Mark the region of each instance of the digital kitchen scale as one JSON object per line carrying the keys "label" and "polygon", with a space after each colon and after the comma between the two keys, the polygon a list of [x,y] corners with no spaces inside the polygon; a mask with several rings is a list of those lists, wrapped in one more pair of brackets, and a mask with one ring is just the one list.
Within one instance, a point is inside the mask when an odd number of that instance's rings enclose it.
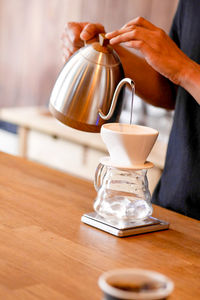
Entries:
{"label": "digital kitchen scale", "polygon": [[165,230],[169,228],[169,223],[165,221],[163,221],[153,217],[149,217],[144,220],[137,221],[133,222],[127,221],[119,221],[117,222],[113,221],[109,221],[105,219],[100,216],[95,212],[91,212],[91,213],[84,214],[81,219],[82,222],[86,224],[94,227],[109,233],[118,237],[123,237],[135,235],[152,232],[156,231]]}

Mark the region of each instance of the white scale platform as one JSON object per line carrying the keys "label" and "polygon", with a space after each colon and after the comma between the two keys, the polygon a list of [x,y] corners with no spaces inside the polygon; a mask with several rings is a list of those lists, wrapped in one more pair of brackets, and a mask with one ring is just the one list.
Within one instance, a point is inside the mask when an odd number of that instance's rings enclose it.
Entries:
{"label": "white scale platform", "polygon": [[91,213],[84,214],[81,219],[82,222],[86,224],[94,227],[109,233],[118,237],[124,237],[128,236],[141,234],[145,233],[158,231],[163,230],[165,230],[169,228],[169,223],[155,218],[153,217],[149,217],[144,220],[139,221],[135,222],[128,222],[122,221],[118,222],[108,221],[105,219],[101,217],[96,213],[95,212],[91,212]]}

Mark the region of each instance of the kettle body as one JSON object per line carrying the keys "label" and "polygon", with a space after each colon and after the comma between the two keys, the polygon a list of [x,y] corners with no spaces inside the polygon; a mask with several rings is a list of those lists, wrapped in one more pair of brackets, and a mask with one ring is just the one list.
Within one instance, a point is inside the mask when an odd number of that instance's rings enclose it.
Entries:
{"label": "kettle body", "polygon": [[[58,120],[67,125],[76,129],[91,132],[100,132],[101,126],[107,121],[99,116],[99,109],[105,114],[107,114],[110,108],[115,90],[118,84],[124,77],[123,67],[117,54],[109,45],[101,45],[98,41],[82,48],[72,55],[63,68],[58,77],[51,94],[49,108],[51,112]],[[117,106],[110,122],[118,120],[121,109],[124,87],[122,87],[118,96]]]}

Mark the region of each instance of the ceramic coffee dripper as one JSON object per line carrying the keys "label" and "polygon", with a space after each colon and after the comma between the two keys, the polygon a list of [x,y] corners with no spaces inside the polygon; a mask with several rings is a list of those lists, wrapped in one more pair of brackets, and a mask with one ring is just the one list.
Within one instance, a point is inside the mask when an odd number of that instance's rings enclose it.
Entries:
{"label": "ceramic coffee dripper", "polygon": [[122,167],[141,169],[148,166],[146,160],[156,140],[158,135],[158,131],[149,127],[132,124],[110,123],[103,125],[101,129],[101,137],[107,148],[110,155],[110,157],[102,161],[108,162],[109,164]]}
{"label": "ceramic coffee dripper", "polygon": [[102,125],[101,136],[109,152],[110,156],[101,158],[95,174],[95,187],[97,191],[97,196],[94,203],[94,209],[101,217],[111,220],[122,220],[135,221],[147,218],[152,214],[151,196],[149,191],[147,177],[146,175],[148,169],[154,166],[151,162],[147,162],[146,160],[158,136],[158,131],[154,129],[144,126],[115,123],[111,123]]}

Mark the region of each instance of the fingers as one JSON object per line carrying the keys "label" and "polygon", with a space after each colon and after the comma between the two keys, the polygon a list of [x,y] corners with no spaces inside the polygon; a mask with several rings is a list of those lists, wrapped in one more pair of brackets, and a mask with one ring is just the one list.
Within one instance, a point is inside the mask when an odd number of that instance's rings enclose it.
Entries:
{"label": "fingers", "polygon": [[62,49],[63,59],[64,62],[68,60],[72,54],[76,52],[76,51],[80,49],[81,48],[78,48],[74,47],[70,49],[71,48],[64,46],[66,45],[62,45]]}
{"label": "fingers", "polygon": [[112,45],[121,43],[125,42],[129,42],[133,40],[139,40],[147,42],[149,41],[152,32],[156,32],[159,29],[151,23],[145,19],[141,17],[132,20],[126,24],[120,29],[106,34],[106,38],[110,39],[110,44],[112,44]]}
{"label": "fingers", "polygon": [[157,28],[157,27],[147,20],[145,18],[141,17],[138,17],[134,19],[125,24],[122,28],[124,28],[128,27],[132,25],[134,25],[146,28],[152,30],[156,30]]}
{"label": "fingers", "polygon": [[105,32],[105,31],[104,27],[100,24],[90,24],[90,23],[86,25],[83,29],[81,33],[80,38],[87,41],[88,40],[93,38],[99,33]]}
{"label": "fingers", "polygon": [[93,24],[86,22],[79,23],[75,22],[68,22],[65,27],[64,31],[61,38],[62,42],[63,54],[65,62],[75,51],[84,46],[84,44],[83,40],[88,40],[94,38],[97,34],[101,32],[105,32],[104,27],[100,24]]}
{"label": "fingers", "polygon": [[123,43],[132,41],[137,40],[141,41],[145,41],[146,43],[151,42],[150,40],[151,38],[149,32],[150,34],[150,30],[149,29],[133,26],[135,27],[131,26],[130,27],[124,28],[106,35],[106,37],[110,38],[110,44],[114,45],[115,44]]}
{"label": "fingers", "polygon": [[109,39],[112,39],[117,36],[128,32],[135,29],[137,27],[135,26],[131,26],[129,27],[124,28],[122,27],[121,29],[117,30],[114,31],[106,34],[105,37]]}
{"label": "fingers", "polygon": [[[106,38],[111,39],[117,36],[122,34],[133,30],[133,31],[142,27],[142,28],[147,29],[153,31],[158,30],[158,28],[151,23],[145,19],[141,17],[137,17],[139,18],[134,19],[127,23],[120,29],[106,34]],[[111,44],[113,41],[112,39],[112,41]],[[128,36],[130,36],[129,34]]]}
{"label": "fingers", "polygon": [[63,57],[63,61],[66,62],[73,53],[78,49],[83,46],[83,41],[80,40],[81,25],[77,23],[70,22],[66,24],[64,31],[61,37],[62,43],[62,49]]}
{"label": "fingers", "polygon": [[142,18],[138,18],[131,21],[126,24],[120,29],[106,34],[106,38],[110,39],[110,44],[114,45],[115,44],[125,43],[126,47],[130,47],[140,51],[144,56],[149,63],[150,61],[150,56],[151,58],[159,46],[158,39],[159,34],[160,36],[161,30],[146,20]]}
{"label": "fingers", "polygon": [[64,59],[62,59],[64,63],[68,60],[73,53],[66,48],[62,48],[63,58]]}
{"label": "fingers", "polygon": [[80,44],[80,42],[75,42],[73,43],[69,37],[69,35],[65,34],[61,37],[62,42],[62,46],[63,48],[67,48],[69,51],[73,53],[75,48],[80,48],[83,44],[82,40]]}
{"label": "fingers", "polygon": [[83,44],[80,38],[80,35],[85,26],[87,26],[88,23],[84,23],[68,22],[65,27],[65,33],[68,37],[71,43],[75,45],[77,47],[82,47],[83,45]]}

